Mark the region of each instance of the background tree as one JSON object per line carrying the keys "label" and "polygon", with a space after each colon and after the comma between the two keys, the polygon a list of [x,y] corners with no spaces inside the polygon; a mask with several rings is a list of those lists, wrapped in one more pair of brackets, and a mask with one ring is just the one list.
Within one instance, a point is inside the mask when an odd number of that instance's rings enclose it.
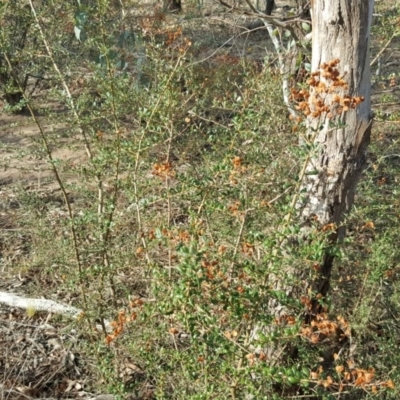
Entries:
{"label": "background tree", "polygon": [[175,12],[180,12],[182,9],[181,0],[164,0],[164,8],[166,11]]}
{"label": "background tree", "polygon": [[275,1],[273,0],[268,0],[266,1],[266,5],[265,14],[267,15],[271,15],[273,10],[275,6]]}

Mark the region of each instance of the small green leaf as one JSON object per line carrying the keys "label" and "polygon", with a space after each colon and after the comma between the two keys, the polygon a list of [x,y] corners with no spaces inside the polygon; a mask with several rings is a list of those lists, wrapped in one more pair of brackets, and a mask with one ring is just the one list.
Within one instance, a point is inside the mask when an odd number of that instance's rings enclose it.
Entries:
{"label": "small green leaf", "polygon": [[75,16],[76,25],[80,27],[80,28],[84,28],[83,27],[87,21],[88,17],[87,13],[81,10],[80,10],[76,12],[74,18]]}
{"label": "small green leaf", "polygon": [[287,379],[289,383],[294,384],[298,384],[300,381],[297,377],[293,376],[289,376]]}
{"label": "small green leaf", "polygon": [[308,368],[304,367],[301,370],[301,371],[303,378],[308,378],[310,375],[310,370]]}

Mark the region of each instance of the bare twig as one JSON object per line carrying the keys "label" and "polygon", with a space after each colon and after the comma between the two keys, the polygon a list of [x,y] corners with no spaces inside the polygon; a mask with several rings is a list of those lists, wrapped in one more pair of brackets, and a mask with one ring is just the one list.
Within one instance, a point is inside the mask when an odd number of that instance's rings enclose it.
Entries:
{"label": "bare twig", "polygon": [[371,62],[370,65],[370,67],[372,67],[383,53],[388,47],[394,38],[400,35],[400,32],[395,32],[389,39],[386,44],[382,48]]}
{"label": "bare twig", "polygon": [[33,119],[39,130],[44,148],[46,152],[48,160],[50,164],[58,185],[62,192],[65,204],[67,208],[70,225],[71,234],[73,242],[74,252],[79,275],[80,288],[85,309],[87,309],[88,304],[83,281],[83,268],[79,250],[78,239],[78,234],[77,234],[74,222],[74,216],[71,204],[69,200],[67,192],[55,162],[52,151],[48,142],[46,134],[31,105],[30,101],[22,90],[22,87],[20,81],[14,71],[13,65],[6,54],[3,55],[11,71],[14,75],[14,79],[22,92],[28,109]]}

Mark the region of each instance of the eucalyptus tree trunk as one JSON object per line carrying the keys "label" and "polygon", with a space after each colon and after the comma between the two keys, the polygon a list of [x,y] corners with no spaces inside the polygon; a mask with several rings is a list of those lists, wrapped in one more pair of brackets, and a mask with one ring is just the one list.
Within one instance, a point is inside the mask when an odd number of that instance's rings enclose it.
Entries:
{"label": "eucalyptus tree trunk", "polygon": [[[303,190],[307,195],[298,206],[301,208],[301,216],[304,221],[315,220],[321,227],[330,224],[332,231],[331,241],[334,242],[344,234],[344,228],[340,228],[343,218],[353,205],[356,188],[366,162],[366,151],[369,144],[372,118],[371,110],[370,57],[369,49],[371,24],[374,4],[374,0],[312,0],[312,71],[320,70],[325,63],[326,69],[320,79],[327,86],[331,85],[328,64],[335,60],[339,61],[337,67],[347,86],[338,84],[337,90],[326,95],[324,102],[329,108],[336,111],[323,113],[317,117],[308,116],[308,135],[316,149],[309,159],[303,183]],[[326,254],[321,266],[318,279],[312,290],[325,296],[328,290],[333,258]],[[312,114],[316,111],[315,101],[319,88],[313,87],[308,101]]]}
{"label": "eucalyptus tree trunk", "polygon": [[[344,217],[353,204],[356,188],[366,162],[366,152],[370,139],[371,121],[369,40],[374,0],[312,0],[312,70],[317,72],[311,76],[315,83],[310,85],[309,96],[304,97],[302,110],[307,109],[307,133],[305,141],[311,149],[301,173],[302,178],[298,193],[292,204],[298,221],[303,227],[300,233],[300,240],[312,240],[311,232],[320,229],[328,231],[330,236],[326,245],[327,250],[314,270],[298,264],[289,257],[280,259],[280,265],[268,274],[268,284],[277,293],[283,294],[283,298],[298,300],[309,299],[304,303],[306,314],[306,322],[312,320],[320,311],[320,300],[328,293],[330,276],[333,264],[333,257],[329,251],[329,246],[334,245],[345,230],[341,227]],[[286,301],[274,297],[269,300],[267,308],[269,313],[278,321],[284,319],[290,312],[285,305]],[[277,345],[263,350],[273,360],[289,354]],[[295,250],[299,239],[289,237],[277,251]],[[258,328],[256,328],[253,337],[257,338]],[[271,326],[265,329],[270,331],[275,329]],[[289,214],[287,224],[292,223]]]}

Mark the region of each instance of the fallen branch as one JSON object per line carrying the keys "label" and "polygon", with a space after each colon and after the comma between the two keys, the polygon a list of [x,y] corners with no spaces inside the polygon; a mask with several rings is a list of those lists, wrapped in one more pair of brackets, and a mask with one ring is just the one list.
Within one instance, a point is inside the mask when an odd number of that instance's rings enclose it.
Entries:
{"label": "fallen branch", "polygon": [[[46,311],[44,312],[59,314],[77,319],[79,317],[83,315],[83,311],[75,307],[69,305],[58,303],[52,300],[44,299],[26,298],[12,293],[0,292],[0,303],[5,304],[11,307],[21,308],[26,310],[31,309],[37,311]],[[104,321],[104,325],[109,333],[112,330],[111,324],[107,321]],[[101,330],[101,325],[97,326],[97,328]]]}

